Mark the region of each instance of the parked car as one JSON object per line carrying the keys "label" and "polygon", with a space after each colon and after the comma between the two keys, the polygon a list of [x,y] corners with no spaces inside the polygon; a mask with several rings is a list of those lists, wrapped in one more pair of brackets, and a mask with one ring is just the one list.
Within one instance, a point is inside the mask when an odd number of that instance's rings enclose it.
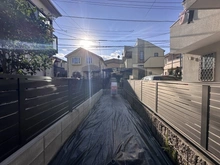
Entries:
{"label": "parked car", "polygon": [[150,76],[146,76],[141,79],[142,80],[151,81],[155,80],[168,81],[179,81],[179,79],[174,76],[164,75],[152,75]]}

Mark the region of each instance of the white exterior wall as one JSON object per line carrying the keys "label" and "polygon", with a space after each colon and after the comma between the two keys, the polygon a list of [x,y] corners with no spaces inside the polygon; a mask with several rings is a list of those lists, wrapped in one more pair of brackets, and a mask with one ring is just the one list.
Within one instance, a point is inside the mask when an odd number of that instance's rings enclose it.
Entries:
{"label": "white exterior wall", "polygon": [[192,53],[194,54],[184,54],[183,57],[183,81],[190,82],[199,82],[199,61],[194,60],[190,60],[189,61],[190,57],[199,58],[202,56],[200,55],[204,55],[212,53],[216,53],[215,68],[215,75],[214,80],[215,82],[219,82],[220,80],[220,74],[217,73],[220,73],[220,42],[217,43],[213,44],[202,48],[194,51]]}
{"label": "white exterior wall", "polygon": [[[214,10],[196,10],[195,9],[193,23],[192,21],[189,25],[187,22],[187,15],[186,17],[183,23],[183,24],[180,25],[179,21],[172,25],[170,29],[170,45],[171,53],[188,53],[194,50],[202,47],[216,42],[220,40],[219,37],[220,21],[219,23],[220,17],[220,9],[216,9]],[[217,34],[218,36],[215,35]]]}

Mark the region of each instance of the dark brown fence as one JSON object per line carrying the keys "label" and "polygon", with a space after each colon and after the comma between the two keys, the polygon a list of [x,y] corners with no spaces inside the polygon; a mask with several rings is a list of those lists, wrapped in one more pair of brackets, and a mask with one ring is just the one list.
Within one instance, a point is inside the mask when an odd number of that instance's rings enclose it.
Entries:
{"label": "dark brown fence", "polygon": [[176,130],[190,141],[203,150],[205,149],[209,155],[219,160],[220,160],[220,85],[204,85],[197,83],[169,82],[151,82],[136,80],[131,80],[124,82],[124,91],[129,94],[138,99],[153,112],[155,113]]}
{"label": "dark brown fence", "polygon": [[101,89],[101,80],[80,80],[63,78],[59,79],[53,79],[49,77],[29,77],[7,76],[0,75],[0,162],[12,153],[25,144],[38,135],[43,131],[76,107]]}

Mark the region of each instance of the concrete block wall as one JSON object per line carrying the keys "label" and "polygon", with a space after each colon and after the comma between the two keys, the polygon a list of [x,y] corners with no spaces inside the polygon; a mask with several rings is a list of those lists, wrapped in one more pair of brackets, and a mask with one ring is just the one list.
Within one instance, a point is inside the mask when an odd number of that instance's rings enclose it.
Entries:
{"label": "concrete block wall", "polygon": [[17,151],[5,160],[4,161],[0,163],[2,165],[45,165],[49,163],[52,158],[53,158],[60,148],[64,143],[76,129],[78,126],[85,118],[89,113],[92,108],[102,95],[103,94],[103,90],[101,90],[98,92],[79,106],[71,112],[69,113],[50,127],[39,135]]}

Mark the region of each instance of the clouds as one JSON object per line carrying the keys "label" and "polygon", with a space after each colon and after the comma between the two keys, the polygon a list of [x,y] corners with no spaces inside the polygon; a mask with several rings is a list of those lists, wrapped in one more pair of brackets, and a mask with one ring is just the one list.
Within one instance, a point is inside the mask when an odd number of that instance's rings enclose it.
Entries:
{"label": "clouds", "polygon": [[101,56],[103,59],[104,60],[114,59],[118,59],[118,56],[120,56],[119,60],[120,59],[122,59],[122,51],[124,50],[117,50],[109,55],[101,55]]}
{"label": "clouds", "polygon": [[62,49],[63,52],[69,51],[66,49]]}

